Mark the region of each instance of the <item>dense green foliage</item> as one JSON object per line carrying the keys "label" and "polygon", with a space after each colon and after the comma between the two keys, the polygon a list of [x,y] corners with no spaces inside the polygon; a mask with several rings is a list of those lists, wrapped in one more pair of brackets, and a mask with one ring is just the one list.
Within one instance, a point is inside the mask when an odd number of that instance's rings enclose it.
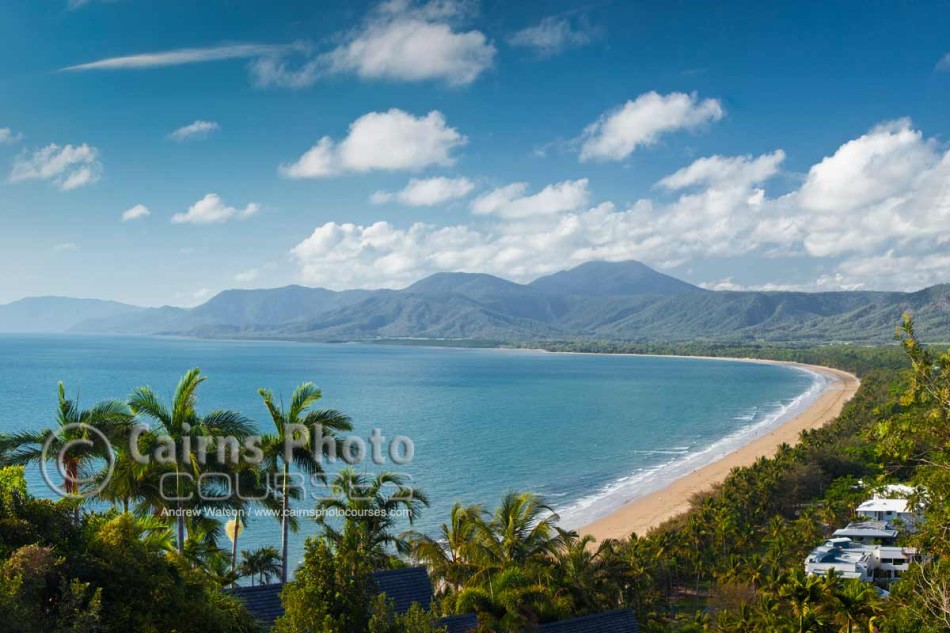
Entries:
{"label": "dense green foliage", "polygon": [[182,559],[163,550],[155,540],[147,538],[148,523],[142,524],[129,514],[87,514],[76,520],[76,502],[65,500],[57,503],[28,496],[20,467],[8,467],[0,470],[0,593],[0,630],[25,633],[122,631],[195,633],[256,631],[256,625],[240,604],[221,593],[216,585]]}
{"label": "dense green foliage", "polygon": [[434,616],[426,613],[415,603],[407,613],[400,615],[395,614],[385,594],[376,595],[377,587],[372,575],[374,567],[364,553],[365,544],[357,539],[357,530],[344,530],[342,539],[332,546],[325,538],[312,537],[307,541],[303,563],[298,569],[294,580],[285,585],[281,597],[285,612],[277,621],[273,629],[274,633],[437,633],[444,630],[439,627]]}
{"label": "dense green foliage", "polygon": [[668,355],[741,359],[770,360],[808,364],[836,368],[853,373],[859,377],[876,370],[897,370],[909,368],[910,364],[906,356],[898,346],[825,345],[821,346],[802,345],[748,344],[705,342],[677,343],[644,343],[640,344],[603,341],[553,342],[545,341],[532,343],[528,347],[540,348],[551,352]]}

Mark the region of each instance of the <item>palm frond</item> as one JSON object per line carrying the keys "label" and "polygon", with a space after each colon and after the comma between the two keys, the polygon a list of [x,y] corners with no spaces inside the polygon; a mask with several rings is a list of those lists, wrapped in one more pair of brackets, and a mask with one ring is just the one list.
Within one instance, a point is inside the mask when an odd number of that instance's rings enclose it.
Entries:
{"label": "palm frond", "polygon": [[167,430],[171,429],[173,423],[171,414],[165,405],[151,387],[145,386],[135,388],[129,397],[128,404],[134,414],[147,417],[160,424]]}
{"label": "palm frond", "polygon": [[293,393],[289,410],[289,419],[296,420],[314,403],[322,397],[321,391],[311,381],[298,386]]}
{"label": "palm frond", "polygon": [[223,409],[210,412],[199,420],[199,426],[213,436],[228,436],[242,439],[254,433],[256,429],[254,425],[247,417],[236,411]]}

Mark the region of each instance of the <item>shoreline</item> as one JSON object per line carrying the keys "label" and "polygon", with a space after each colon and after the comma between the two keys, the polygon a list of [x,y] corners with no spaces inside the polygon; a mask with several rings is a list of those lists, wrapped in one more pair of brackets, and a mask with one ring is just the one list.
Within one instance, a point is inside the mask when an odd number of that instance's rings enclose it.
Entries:
{"label": "shoreline", "polygon": [[754,359],[685,356],[682,358],[704,358],[791,366],[821,374],[827,381],[825,388],[808,406],[766,433],[755,438],[722,457],[674,480],[661,488],[640,496],[631,497],[611,513],[577,528],[579,534],[592,536],[599,541],[609,538],[622,539],[633,533],[644,535],[652,529],[690,509],[690,501],[694,495],[707,491],[726,479],[733,468],[751,465],[759,458],[772,456],[780,444],[797,445],[801,431],[822,427],[836,417],[858,389],[860,381],[850,373],[826,367],[785,361]]}

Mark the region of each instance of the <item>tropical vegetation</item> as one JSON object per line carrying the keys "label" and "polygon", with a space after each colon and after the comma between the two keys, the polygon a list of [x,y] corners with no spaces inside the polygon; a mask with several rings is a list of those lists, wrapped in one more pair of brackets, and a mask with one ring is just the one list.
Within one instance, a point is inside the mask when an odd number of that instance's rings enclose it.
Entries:
{"label": "tropical vegetation", "polygon": [[[563,528],[554,509],[532,492],[510,492],[494,506],[456,504],[435,534],[413,529],[429,502],[424,492],[397,475],[342,468],[331,474],[320,463],[326,454],[278,450],[290,434],[317,427],[330,439],[320,451],[337,450],[338,434],[352,427],[345,413],[314,408],[321,394],[310,382],[297,387],[286,406],[268,390],[260,390],[275,432],[263,438],[259,464],[230,459],[228,437],[245,438],[255,431],[253,423],[239,412],[223,409],[200,413],[196,394],[205,377],[197,370],[187,371],[167,405],[148,387],[136,389],[126,401],[109,401],[84,408],[60,387],[55,421],[46,432],[12,434],[0,441],[0,631],[254,631],[257,626],[239,603],[221,590],[237,582],[260,584],[288,578],[281,591],[285,612],[274,629],[283,633],[318,632],[426,633],[439,630],[439,617],[474,612],[485,631],[527,631],[542,623],[620,607],[633,609],[646,632],[751,631],[930,633],[950,630],[950,354],[922,344],[909,317],[899,328],[899,348],[834,347],[788,348],[702,344],[651,348],[652,352],[773,358],[833,366],[859,374],[862,386],[834,421],[744,468],[736,468],[721,485],[694,498],[688,512],[647,533],[600,542]],[[822,578],[804,575],[804,554],[852,517],[855,506],[878,484],[903,481],[918,487],[925,514],[917,532],[902,541],[924,554],[884,597],[870,585],[831,574]],[[174,456],[142,464],[118,441],[111,454],[100,448],[75,453],[64,470],[66,497],[56,502],[32,498],[26,490],[22,465],[38,464],[51,431],[60,443],[79,438],[74,422],[111,438],[135,432],[138,450]],[[286,477],[298,471],[328,486],[301,565],[289,579],[286,535],[298,525],[287,509],[297,496]],[[429,613],[417,608],[398,615],[386,596],[377,594],[373,571],[415,564],[427,566],[436,593]],[[238,516],[258,502],[278,516],[273,547],[239,549],[240,530],[229,529],[230,545],[223,543],[222,511]],[[236,486],[261,493],[254,502],[214,494],[221,485],[201,479],[204,472],[225,473]],[[111,462],[115,468],[96,505],[85,504],[81,494],[102,487],[102,472]],[[570,351],[630,351],[629,347],[561,343]],[[192,434],[209,437],[204,460],[187,451]],[[163,482],[178,498],[168,502],[161,493]]]}

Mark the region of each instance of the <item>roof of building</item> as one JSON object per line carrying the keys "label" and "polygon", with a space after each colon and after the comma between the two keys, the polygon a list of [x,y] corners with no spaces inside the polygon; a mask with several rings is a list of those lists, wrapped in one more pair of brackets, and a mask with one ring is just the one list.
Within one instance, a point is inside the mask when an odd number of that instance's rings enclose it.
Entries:
{"label": "roof of building", "polygon": [[806,563],[815,564],[838,564],[855,565],[867,561],[873,550],[864,545],[854,542],[848,538],[839,538],[827,539],[821,546],[814,549],[806,558]]}
{"label": "roof of building", "polygon": [[[432,587],[425,567],[419,566],[393,570],[384,570],[375,572],[374,577],[377,583],[379,593],[385,593],[392,602],[396,613],[403,614],[416,602],[427,611],[431,608]],[[275,621],[284,611],[279,597],[284,585],[278,584],[229,588],[224,591],[240,599],[255,618],[269,629]],[[453,631],[466,631],[464,627]]]}
{"label": "roof of building", "polygon": [[849,523],[846,527],[838,529],[833,533],[835,537],[867,538],[878,539],[891,539],[896,538],[898,534],[898,530],[890,526],[885,521],[858,521]]}
{"label": "roof of building", "polygon": [[283,614],[284,610],[280,600],[280,594],[284,585],[274,584],[254,586],[242,586],[226,589],[225,592],[239,599],[256,620],[267,628],[271,627],[276,619]]}
{"label": "roof of building", "polygon": [[478,626],[478,621],[475,613],[458,615],[446,616],[440,619],[440,626],[445,627],[447,633],[467,633],[476,631]]}
{"label": "roof of building", "polygon": [[875,497],[860,504],[857,509],[857,512],[881,512],[904,513],[908,512],[908,501],[905,499],[888,499]]}
{"label": "roof of building", "polygon": [[378,593],[385,593],[393,603],[395,612],[401,614],[409,610],[413,603],[417,603],[425,610],[430,610],[432,595],[432,586],[426,568],[421,566],[398,569],[378,571],[373,574],[378,586]]}
{"label": "roof of building", "polygon": [[625,608],[612,611],[599,613],[542,625],[538,628],[541,633],[639,633],[640,629],[633,611]]}

